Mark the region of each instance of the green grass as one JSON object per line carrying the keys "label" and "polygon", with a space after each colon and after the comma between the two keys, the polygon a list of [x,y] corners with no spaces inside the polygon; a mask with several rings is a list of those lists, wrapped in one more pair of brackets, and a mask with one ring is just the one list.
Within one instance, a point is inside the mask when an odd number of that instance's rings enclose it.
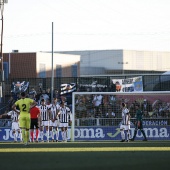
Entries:
{"label": "green grass", "polygon": [[169,169],[170,147],[170,141],[159,141],[155,142],[154,141],[150,142],[132,142],[128,143],[112,142],[78,142],[70,143],[72,142],[64,143],[45,143],[31,144],[26,147],[22,144],[6,143],[0,143],[0,169],[5,170],[11,169],[14,170],[54,170],[63,170],[67,169],[72,170],[96,170],[108,170],[106,169],[114,170],[133,169],[142,170],[156,170]]}

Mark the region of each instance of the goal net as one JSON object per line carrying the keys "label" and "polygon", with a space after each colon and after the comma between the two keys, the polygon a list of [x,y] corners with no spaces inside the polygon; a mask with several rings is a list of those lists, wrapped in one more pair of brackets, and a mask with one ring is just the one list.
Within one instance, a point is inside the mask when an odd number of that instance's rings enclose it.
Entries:
{"label": "goal net", "polygon": [[[170,92],[148,92],[136,93],[128,92],[124,93],[114,92],[74,92],[72,95],[72,112],[73,114],[72,119],[72,123],[70,135],[71,141],[117,141],[121,140],[120,129],[120,125],[122,120],[121,116],[122,114],[121,103],[125,102],[131,116],[130,123],[131,128],[130,133],[132,138],[134,133],[135,127],[135,118],[136,112],[135,107],[136,103],[140,105],[140,108],[143,114],[143,128],[148,139],[149,140],[170,140],[169,130],[170,120]],[[136,136],[136,140],[142,140],[143,136],[139,130],[138,131]]]}

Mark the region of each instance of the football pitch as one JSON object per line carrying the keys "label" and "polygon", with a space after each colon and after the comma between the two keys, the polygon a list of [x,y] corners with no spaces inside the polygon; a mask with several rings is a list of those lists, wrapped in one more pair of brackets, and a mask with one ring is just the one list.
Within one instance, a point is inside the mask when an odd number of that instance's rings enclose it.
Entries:
{"label": "football pitch", "polygon": [[120,170],[126,169],[149,170],[156,170],[169,169],[170,149],[170,141],[155,141],[141,142],[137,141],[137,142],[122,143],[118,142],[73,142],[61,143],[63,142],[55,143],[32,143],[26,146],[20,143],[0,143],[0,170],[6,170],[10,169],[15,170],[52,170],[54,169],[63,170],[67,169],[72,170],[88,170],[92,169],[103,170],[111,169]]}

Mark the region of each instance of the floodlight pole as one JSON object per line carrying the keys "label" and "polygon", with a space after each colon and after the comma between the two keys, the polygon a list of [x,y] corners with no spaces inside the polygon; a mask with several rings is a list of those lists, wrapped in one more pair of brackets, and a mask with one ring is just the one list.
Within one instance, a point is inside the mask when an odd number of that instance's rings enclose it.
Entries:
{"label": "floodlight pole", "polygon": [[[8,0],[0,0],[0,5],[1,19],[1,38],[0,53],[1,67],[1,77],[2,87],[2,91],[3,91],[4,87],[4,75],[3,60],[3,30],[4,22],[3,24],[4,17],[3,19],[4,5],[6,3],[8,3]],[[1,100],[1,96],[2,98],[3,96],[3,92],[2,92],[2,96],[1,95],[0,98]]]}
{"label": "floodlight pole", "polygon": [[53,62],[53,21],[52,23],[52,57],[51,61],[52,59],[51,72],[51,103],[53,99],[54,82],[54,75]]}
{"label": "floodlight pole", "polygon": [[4,75],[3,71],[4,73],[3,66],[3,49],[2,51],[3,45],[3,18],[4,4],[4,0],[0,0],[0,4],[1,16],[1,46],[0,51],[1,49],[0,53],[1,63],[1,77],[2,83],[4,80]]}

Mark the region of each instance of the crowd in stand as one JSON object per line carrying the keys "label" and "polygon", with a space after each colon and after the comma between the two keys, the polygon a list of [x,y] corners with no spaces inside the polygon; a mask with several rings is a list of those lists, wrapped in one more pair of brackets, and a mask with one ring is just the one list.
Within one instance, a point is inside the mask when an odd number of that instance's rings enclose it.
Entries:
{"label": "crowd in stand", "polygon": [[160,100],[156,100],[152,103],[149,101],[145,99],[137,99],[133,101],[127,98],[128,99],[119,98],[115,95],[103,95],[99,94],[95,95],[89,95],[85,94],[87,95],[77,95],[76,100],[76,107],[75,111],[76,115],[76,118],[92,118],[90,117],[99,118],[121,118],[121,104],[122,102],[126,103],[128,109],[130,110],[131,118],[134,118],[136,113],[135,106],[137,104],[139,104],[140,108],[143,113],[143,117],[146,118],[169,118],[170,116],[170,103],[165,102]]}
{"label": "crowd in stand", "polygon": [[[83,94],[85,95],[77,95],[76,97],[75,110],[75,118],[79,119],[80,118],[84,119],[105,118],[121,118],[121,103],[124,102],[126,103],[128,109],[130,110],[131,118],[134,118],[136,110],[135,109],[135,105],[137,102],[140,106],[141,111],[142,110],[144,119],[145,118],[169,118],[170,116],[170,103],[165,102],[160,100],[156,100],[153,102],[151,102],[145,99],[137,99],[133,101],[132,100],[124,99],[119,97],[119,98],[115,95],[103,95],[99,94],[95,95],[91,94],[92,95],[87,95]],[[39,88],[38,92],[32,87],[29,92],[27,97],[34,99],[37,103],[41,103],[40,102],[43,97],[45,99],[47,103],[50,103],[51,97],[51,93],[50,88],[44,89]],[[65,101],[65,102],[70,109],[72,109],[72,103],[71,98],[68,94],[64,95],[60,95],[60,91],[56,89],[55,89],[52,97],[56,97],[60,102],[60,100]],[[13,105],[15,101],[19,99],[19,94],[14,94],[16,95],[11,95],[11,96],[8,102],[8,107],[6,111],[7,112],[11,110],[11,106]],[[105,91],[105,88],[99,87],[95,90],[98,92],[102,92]],[[116,87],[112,85],[112,86],[108,87],[111,89],[109,91],[115,92],[116,91]],[[92,91],[93,90],[89,88],[83,89],[88,92]],[[8,121],[4,122],[3,121],[3,125],[9,125]],[[78,88],[77,87],[77,91],[82,91],[82,89]]]}

